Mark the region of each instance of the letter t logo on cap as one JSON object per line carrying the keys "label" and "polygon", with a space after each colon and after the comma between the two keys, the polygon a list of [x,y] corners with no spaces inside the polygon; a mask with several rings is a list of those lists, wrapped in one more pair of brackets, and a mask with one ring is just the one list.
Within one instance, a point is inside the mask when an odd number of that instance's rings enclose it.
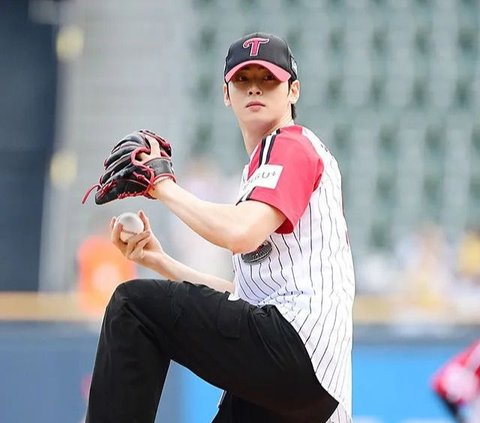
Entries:
{"label": "letter t logo on cap", "polygon": [[259,51],[260,46],[261,44],[265,44],[269,42],[269,39],[263,38],[251,38],[243,43],[243,47],[247,49],[250,45],[250,56],[257,56]]}

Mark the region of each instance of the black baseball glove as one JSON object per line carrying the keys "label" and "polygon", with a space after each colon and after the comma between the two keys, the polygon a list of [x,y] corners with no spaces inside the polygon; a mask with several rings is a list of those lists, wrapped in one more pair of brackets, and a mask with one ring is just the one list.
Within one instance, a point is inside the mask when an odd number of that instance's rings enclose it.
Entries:
{"label": "black baseball glove", "polygon": [[[145,130],[140,130],[127,135],[116,144],[104,162],[104,172],[99,179],[99,183],[90,188],[82,199],[83,204],[93,189],[97,189],[95,196],[95,203],[101,205],[114,200],[128,197],[141,196],[152,198],[149,192],[154,185],[159,179],[166,178],[175,179],[171,158],[171,147],[168,142],[151,131]],[[139,161],[139,154],[144,153],[150,154],[152,150],[147,135],[157,140],[160,147],[160,157],[155,157],[143,163]]]}

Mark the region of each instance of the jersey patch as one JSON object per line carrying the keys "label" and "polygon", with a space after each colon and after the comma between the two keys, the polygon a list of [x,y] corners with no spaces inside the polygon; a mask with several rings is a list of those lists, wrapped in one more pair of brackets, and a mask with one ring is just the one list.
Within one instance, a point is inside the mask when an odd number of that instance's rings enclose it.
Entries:
{"label": "jersey patch", "polygon": [[241,254],[242,259],[245,263],[250,264],[254,264],[259,263],[266,259],[271,253],[273,249],[270,241],[266,240],[254,251],[249,253]]}
{"label": "jersey patch", "polygon": [[260,187],[264,188],[275,189],[278,183],[281,174],[283,170],[283,165],[278,165],[265,164],[256,169],[255,171],[246,183],[241,192],[240,198],[246,194],[251,191],[256,187]]}

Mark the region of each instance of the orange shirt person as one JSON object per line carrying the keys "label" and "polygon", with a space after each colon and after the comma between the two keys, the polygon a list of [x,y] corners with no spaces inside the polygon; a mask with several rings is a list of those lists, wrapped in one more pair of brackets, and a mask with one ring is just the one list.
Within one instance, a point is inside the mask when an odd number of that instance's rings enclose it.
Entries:
{"label": "orange shirt person", "polygon": [[120,252],[112,243],[108,237],[99,235],[91,235],[84,240],[80,246],[77,253],[78,275],[78,288],[80,295],[80,302],[82,308],[92,314],[102,316],[109,300],[116,287],[122,282],[137,277],[137,269],[135,263],[125,258]]}

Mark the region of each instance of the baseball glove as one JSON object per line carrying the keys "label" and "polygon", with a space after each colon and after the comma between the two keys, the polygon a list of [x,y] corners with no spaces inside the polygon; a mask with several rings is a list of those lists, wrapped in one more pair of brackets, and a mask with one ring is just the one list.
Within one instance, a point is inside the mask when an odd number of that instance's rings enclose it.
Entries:
{"label": "baseball glove", "polygon": [[[101,205],[111,201],[128,197],[141,196],[152,198],[149,192],[154,185],[159,179],[168,178],[175,180],[171,157],[171,147],[168,142],[151,131],[145,130],[140,130],[127,135],[116,144],[104,162],[104,172],[100,177],[99,182],[90,188],[82,199],[83,204],[91,193],[96,187],[95,200],[96,204]],[[146,134],[158,141],[160,148],[160,157],[153,158],[143,163],[139,161],[138,155],[143,152],[150,155],[152,148]]]}

